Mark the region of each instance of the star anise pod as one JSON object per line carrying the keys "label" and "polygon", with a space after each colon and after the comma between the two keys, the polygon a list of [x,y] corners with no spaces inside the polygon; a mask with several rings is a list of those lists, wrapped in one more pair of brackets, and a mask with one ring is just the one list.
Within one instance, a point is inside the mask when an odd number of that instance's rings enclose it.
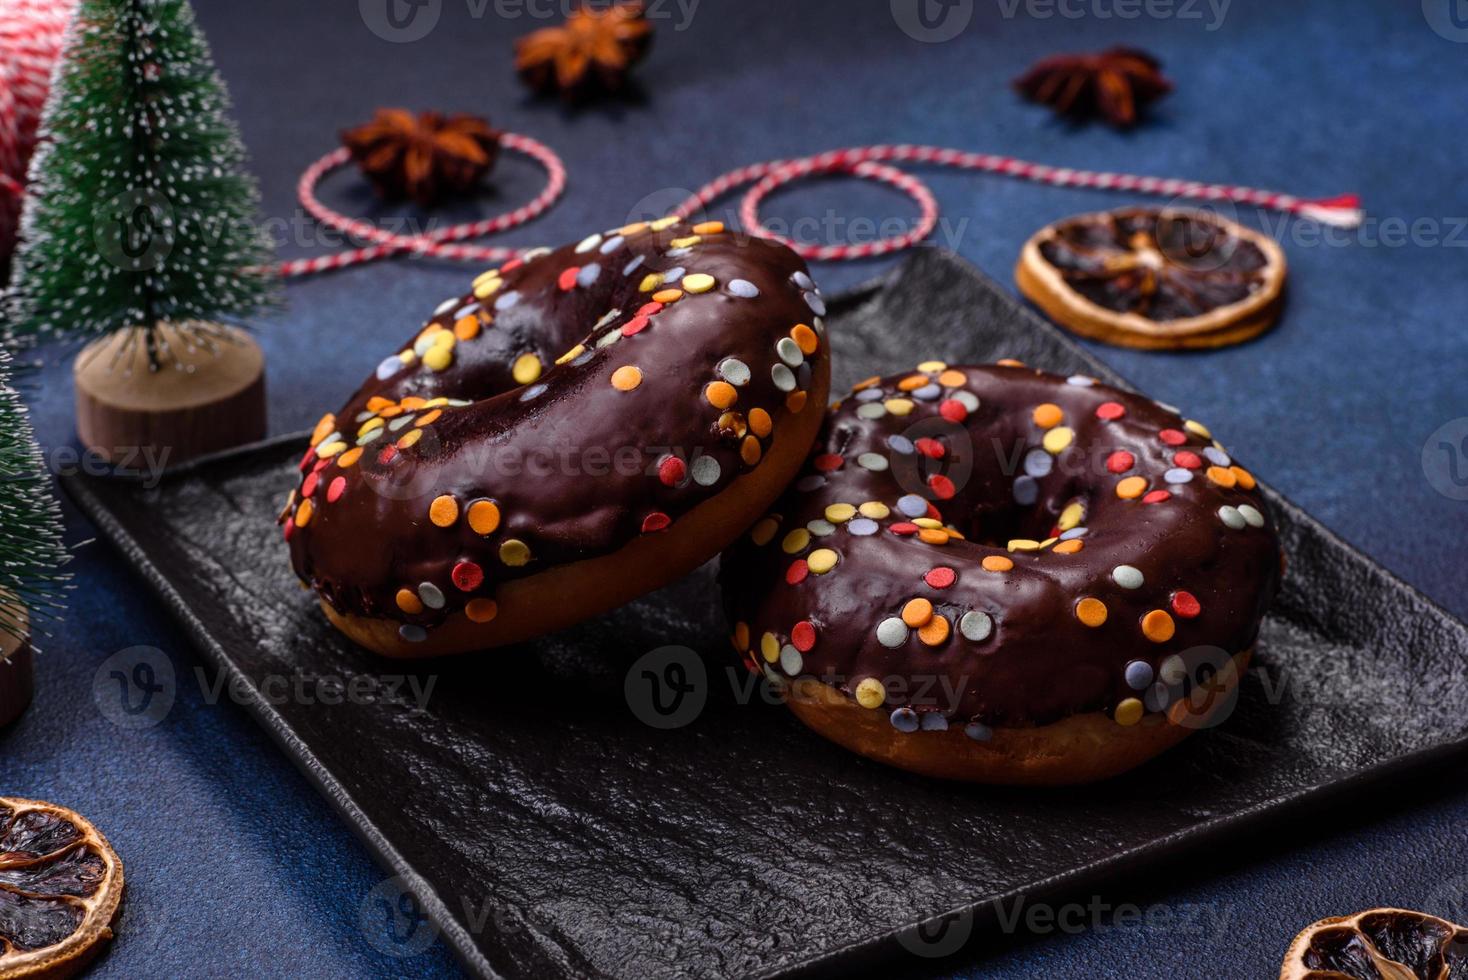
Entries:
{"label": "star anise pod", "polygon": [[1098,115],[1120,128],[1132,127],[1146,106],[1171,91],[1173,85],[1160,71],[1160,62],[1148,53],[1133,48],[1115,47],[1099,53],[1056,55],[1039,61],[1013,83],[1016,90],[1030,100],[1048,105],[1058,114],[1080,119]]}
{"label": "star anise pod", "polygon": [[646,18],[641,0],[634,0],[599,9],[581,5],[561,25],[537,30],[517,41],[515,65],[525,83],[540,93],[560,92],[568,100],[582,99],[598,91],[615,91],[624,87],[629,69],[645,56],[652,39],[652,27]]}
{"label": "star anise pod", "polygon": [[379,195],[391,199],[409,198],[426,208],[445,198],[464,195],[475,189],[497,160],[500,136],[484,119],[466,114],[447,115],[432,110],[417,114],[401,108],[379,108],[370,122],[342,132],[341,139]]}

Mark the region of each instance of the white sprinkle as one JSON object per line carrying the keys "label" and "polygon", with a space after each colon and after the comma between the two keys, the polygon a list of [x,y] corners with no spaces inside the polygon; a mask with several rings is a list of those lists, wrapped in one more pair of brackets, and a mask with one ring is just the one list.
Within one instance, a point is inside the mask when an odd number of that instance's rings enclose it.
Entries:
{"label": "white sprinkle", "polygon": [[804,299],[814,314],[818,316],[824,316],[827,311],[826,305],[820,296],[813,292],[805,292]]}
{"label": "white sprinkle", "polygon": [[435,308],[434,315],[439,316],[447,312],[455,306],[459,301],[459,297],[451,297],[442,302]]}
{"label": "white sprinkle", "polygon": [[662,278],[661,285],[666,286],[671,286],[675,284],[684,276],[686,269],[680,266],[676,266],[662,273]]}
{"label": "white sprinkle", "polygon": [[806,525],[807,530],[814,536],[819,537],[824,537],[833,534],[837,529],[835,525],[828,521],[819,518],[811,521]]}
{"label": "white sprinkle", "polygon": [[1237,510],[1247,523],[1255,528],[1262,527],[1265,523],[1264,518],[1261,512],[1251,505],[1243,504],[1238,507]]}
{"label": "white sprinkle", "polygon": [[928,511],[927,501],[922,497],[916,494],[906,494],[897,500],[897,509],[904,515],[910,517],[920,517],[926,515]]}
{"label": "white sprinkle", "polygon": [[601,234],[597,233],[593,233],[584,239],[576,246],[574,250],[576,254],[583,254],[592,250],[600,245],[603,239]]}
{"label": "white sprinkle", "polygon": [[1167,470],[1164,474],[1164,480],[1170,484],[1185,484],[1191,482],[1193,478],[1193,472],[1185,468],[1177,467]]}
{"label": "white sprinkle", "polygon": [[717,482],[721,475],[721,466],[713,456],[703,455],[695,459],[690,468],[690,473],[694,482],[701,486],[711,486]]}
{"label": "white sprinkle", "polygon": [[887,414],[886,408],[879,402],[872,401],[861,405],[856,410],[857,416],[863,419],[872,420],[880,418]]}
{"label": "white sprinkle", "polygon": [[859,455],[857,459],[858,465],[867,470],[874,472],[883,472],[889,469],[889,461],[885,456],[874,452],[867,452]]}
{"label": "white sprinkle", "polygon": [[952,394],[952,399],[960,403],[970,412],[976,411],[980,405],[980,399],[969,391],[959,391]]}
{"label": "white sprinkle", "polygon": [[743,298],[757,298],[760,294],[759,289],[752,283],[747,280],[741,279],[733,279],[727,285],[727,289],[729,293],[735,296]]}
{"label": "white sprinkle", "polygon": [[795,340],[789,337],[784,337],[776,343],[776,353],[784,362],[792,367],[799,367],[804,361],[803,353]]}
{"label": "white sprinkle", "polygon": [[476,302],[463,306],[456,311],[453,318],[457,320],[467,316],[476,315],[480,309],[480,305]]}
{"label": "white sprinkle", "polygon": [[441,590],[431,582],[422,582],[418,588],[419,596],[425,606],[432,609],[441,609],[445,604],[445,597]]}
{"label": "white sprinkle", "polygon": [[1217,512],[1219,517],[1225,525],[1231,529],[1240,530],[1247,526],[1248,522],[1239,509],[1225,504]]}
{"label": "white sprinkle", "polygon": [[785,392],[792,392],[797,386],[795,375],[786,364],[775,364],[771,370],[772,380],[778,389]]}
{"label": "white sprinkle", "polygon": [[803,668],[803,657],[797,648],[787,643],[781,648],[779,659],[781,669],[789,675],[794,676],[799,674]]}
{"label": "white sprinkle", "polygon": [[879,525],[874,521],[865,517],[854,519],[848,522],[845,526],[849,534],[857,536],[870,536],[874,534],[879,530]]}
{"label": "white sprinkle", "polygon": [[959,621],[959,631],[967,639],[973,642],[980,642],[991,636],[993,623],[991,618],[988,614],[978,611],[971,611],[964,614]]}
{"label": "white sprinkle", "polygon": [[896,648],[901,646],[907,641],[908,629],[905,623],[900,618],[892,617],[884,620],[877,626],[877,638],[882,645],[888,648]]}
{"label": "white sprinkle", "polygon": [[800,289],[805,290],[813,289],[815,285],[812,279],[803,271],[797,271],[791,275],[792,280]]}
{"label": "white sprinkle", "polygon": [[748,365],[735,357],[727,357],[718,364],[716,370],[725,381],[736,386],[746,385],[751,379],[752,373]]}
{"label": "white sprinkle", "polygon": [[1112,571],[1112,577],[1116,584],[1127,589],[1138,589],[1144,584],[1144,577],[1140,570],[1131,565],[1118,565]]}
{"label": "white sprinkle", "polygon": [[1182,683],[1187,677],[1188,672],[1186,664],[1180,656],[1174,654],[1163,660],[1158,669],[1158,676],[1161,682],[1168,685],[1174,685]]}
{"label": "white sprinkle", "polygon": [[1089,387],[1095,384],[1095,380],[1089,377],[1078,375],[1074,375],[1067,378],[1068,384],[1080,387]]}
{"label": "white sprinkle", "polygon": [[386,380],[404,366],[403,363],[397,356],[393,355],[388,357],[381,361],[376,370],[375,374],[378,380]]}

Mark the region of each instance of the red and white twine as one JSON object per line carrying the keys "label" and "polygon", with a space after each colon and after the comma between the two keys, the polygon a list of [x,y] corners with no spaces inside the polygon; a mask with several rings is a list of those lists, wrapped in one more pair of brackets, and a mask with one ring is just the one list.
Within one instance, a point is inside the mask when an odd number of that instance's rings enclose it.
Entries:
{"label": "red and white twine", "polygon": [[[783,242],[807,260],[848,260],[879,256],[906,249],[928,237],[938,224],[939,208],[933,193],[918,177],[895,166],[891,162],[947,167],[996,174],[1062,187],[1079,187],[1202,201],[1250,205],[1341,227],[1358,226],[1363,217],[1356,194],[1316,200],[1240,186],[1050,166],[1009,157],[931,146],[900,144],[844,148],[802,158],[769,161],[742,167],[713,179],[672,210],[685,219],[736,188],[752,183],[739,204],[740,222],[746,229]],[[286,262],[279,266],[280,275],[296,276],[345,267],[401,253],[480,262],[504,261],[524,250],[515,248],[453,244],[522,225],[547,209],[563,192],[567,176],[561,158],[546,145],[520,134],[502,134],[503,147],[529,156],[546,168],[547,186],[530,203],[494,218],[446,227],[419,235],[397,235],[325,207],[315,195],[320,178],[349,161],[348,151],[340,148],[316,161],[303,173],[298,186],[301,205],[322,223],[374,244],[332,255]],[[806,177],[844,174],[885,183],[909,195],[920,210],[917,221],[901,235],[866,242],[843,244],[798,243],[769,229],[759,217],[759,206],[773,191]]]}
{"label": "red and white twine", "polygon": [[0,0],[0,258],[7,254],[14,239],[26,177],[26,171],[36,140],[37,129],[75,0]]}

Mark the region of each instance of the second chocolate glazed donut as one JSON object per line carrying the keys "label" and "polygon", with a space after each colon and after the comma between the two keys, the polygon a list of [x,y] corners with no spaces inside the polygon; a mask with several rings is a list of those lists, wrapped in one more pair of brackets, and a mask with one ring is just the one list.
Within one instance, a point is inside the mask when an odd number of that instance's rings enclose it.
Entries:
{"label": "second chocolate glazed donut", "polygon": [[391,656],[435,656],[516,642],[577,622],[667,583],[717,554],[767,508],[797,471],[819,426],[830,377],[820,295],[800,258],[779,244],[732,234],[716,221],[693,226],[665,219],[606,231],[555,251],[542,250],[475,277],[468,294],[451,299],[336,412],[321,419],[281,519],[295,571],[318,595],[331,622],[369,649]]}

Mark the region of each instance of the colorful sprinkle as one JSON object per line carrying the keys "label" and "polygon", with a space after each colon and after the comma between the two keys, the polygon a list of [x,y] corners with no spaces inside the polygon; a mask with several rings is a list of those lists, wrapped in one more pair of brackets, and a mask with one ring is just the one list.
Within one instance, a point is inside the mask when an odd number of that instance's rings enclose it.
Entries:
{"label": "colorful sprinkle", "polygon": [[641,384],[643,377],[641,370],[634,365],[625,365],[616,369],[611,376],[611,383],[614,388],[620,391],[627,392],[634,390]]}
{"label": "colorful sprinkle", "polygon": [[472,622],[479,624],[487,623],[493,620],[497,614],[497,603],[492,599],[480,597],[470,600],[464,610],[466,617]]}
{"label": "colorful sprinkle", "polygon": [[888,648],[896,648],[901,646],[906,642],[908,635],[908,628],[901,618],[891,617],[881,621],[877,628],[877,636],[879,643]]}
{"label": "colorful sprinkle", "polygon": [[1172,638],[1175,632],[1175,623],[1171,616],[1164,610],[1154,609],[1145,614],[1142,618],[1141,625],[1144,636],[1151,641],[1158,643],[1166,642]]}
{"label": "colorful sprinkle", "polygon": [[1077,619],[1085,625],[1094,628],[1103,625],[1106,621],[1108,614],[1107,608],[1102,601],[1093,597],[1084,597],[1077,602],[1074,609]]}
{"label": "colorful sprinkle", "polygon": [[1116,584],[1123,588],[1131,590],[1139,588],[1144,584],[1144,577],[1140,570],[1131,565],[1119,565],[1112,569],[1111,575]]}
{"label": "colorful sprinkle", "polygon": [[1179,590],[1173,593],[1170,604],[1174,614],[1182,618],[1189,619],[1197,617],[1201,612],[1201,605],[1198,599],[1191,593],[1183,590]]}
{"label": "colorful sprinkle", "polygon": [[865,708],[874,709],[879,707],[886,701],[886,690],[881,681],[870,677],[862,680],[857,686],[855,692],[855,697],[858,703]]}
{"label": "colorful sprinkle", "polygon": [[1145,478],[1138,476],[1124,478],[1119,481],[1115,489],[1116,495],[1123,499],[1134,499],[1142,495],[1147,488],[1147,482]]}
{"label": "colorful sprinkle", "polygon": [[499,548],[499,559],[508,566],[517,567],[527,564],[531,558],[531,552],[529,546],[523,541],[516,539],[506,539]]}
{"label": "colorful sprinkle", "polygon": [[835,551],[823,548],[811,552],[807,560],[811,572],[815,574],[824,574],[835,568],[838,562],[838,556]]}
{"label": "colorful sprinkle", "polygon": [[1121,701],[1117,706],[1114,713],[1114,719],[1120,726],[1131,726],[1139,722],[1144,713],[1144,706],[1138,698],[1128,698]]}
{"label": "colorful sprinkle", "polygon": [[959,631],[968,640],[972,642],[980,642],[988,638],[992,634],[993,622],[990,616],[980,611],[971,611],[964,614],[959,621]]}
{"label": "colorful sprinkle", "polygon": [[1064,413],[1060,407],[1052,403],[1043,403],[1035,408],[1032,413],[1033,423],[1043,429],[1049,429],[1059,425],[1063,421]]}

